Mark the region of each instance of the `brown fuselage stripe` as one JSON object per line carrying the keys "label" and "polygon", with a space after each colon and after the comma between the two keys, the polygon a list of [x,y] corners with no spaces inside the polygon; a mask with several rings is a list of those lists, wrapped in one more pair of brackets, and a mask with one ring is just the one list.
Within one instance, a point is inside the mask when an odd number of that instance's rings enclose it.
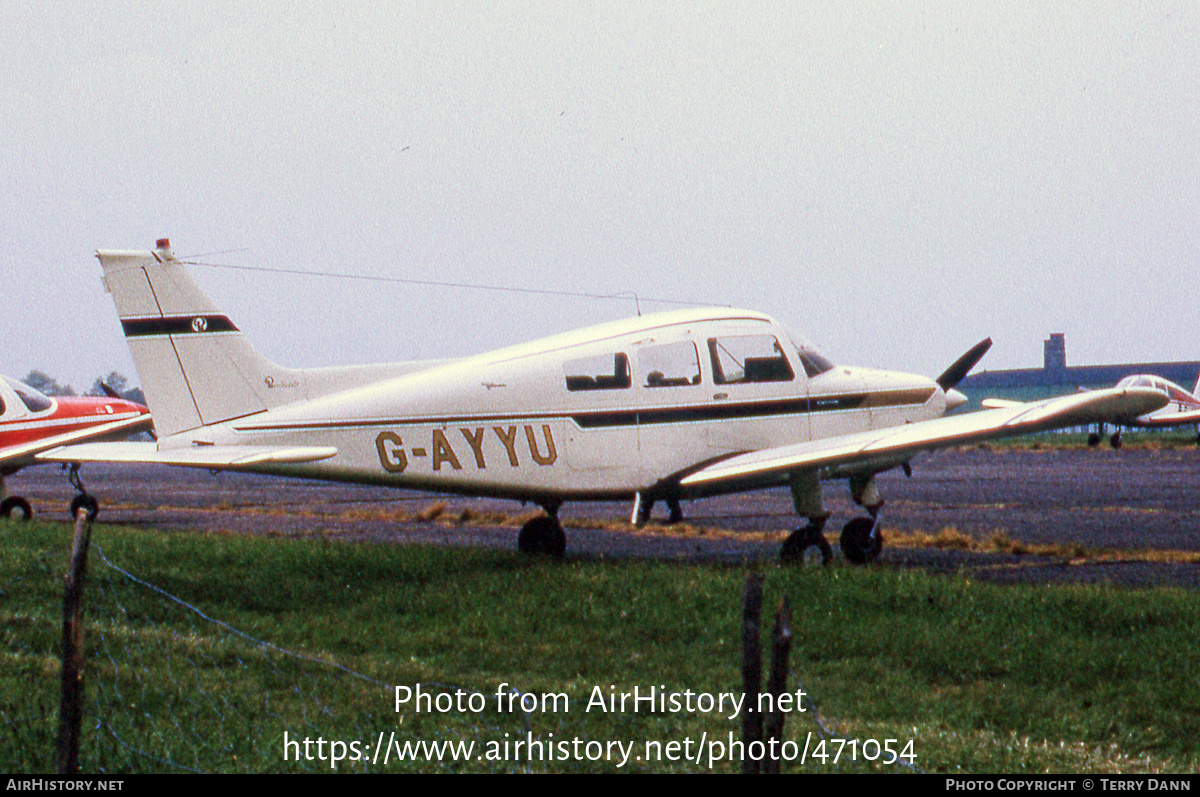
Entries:
{"label": "brown fuselage stripe", "polygon": [[570,419],[583,429],[646,425],[701,422],[808,414],[823,412],[922,405],[932,397],[934,388],[912,389],[757,402],[707,404],[702,406],[634,409],[570,413],[501,414],[485,416],[453,416],[312,422],[237,426],[236,430],[257,432],[400,426],[422,424],[449,424]]}

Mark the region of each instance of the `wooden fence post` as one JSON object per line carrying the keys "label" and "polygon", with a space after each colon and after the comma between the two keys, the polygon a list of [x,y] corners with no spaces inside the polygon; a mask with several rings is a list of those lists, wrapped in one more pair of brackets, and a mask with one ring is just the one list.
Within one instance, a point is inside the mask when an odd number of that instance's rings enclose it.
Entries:
{"label": "wooden fence post", "polygon": [[[771,668],[768,678],[767,690],[771,697],[771,708],[765,720],[764,731],[769,751],[771,740],[775,742],[774,749],[778,752],[782,750],[784,726],[787,714],[780,710],[779,702],[782,694],[786,691],[792,635],[790,627],[790,605],[785,595],[777,613],[772,635],[772,645]],[[763,774],[780,774],[780,757],[767,755],[764,759],[762,769]]]}
{"label": "wooden fence post", "polygon": [[742,718],[742,740],[746,753],[743,757],[742,774],[759,774],[761,763],[748,754],[753,742],[761,742],[763,729],[762,717],[758,710],[758,704],[761,681],[761,651],[759,642],[763,576],[759,573],[752,573],[746,577],[743,599],[742,647],[742,668],[744,703]]}
{"label": "wooden fence post", "polygon": [[62,685],[58,737],[54,763],[56,774],[71,775],[78,773],[79,738],[82,715],[83,691],[83,595],[91,528],[85,508],[77,512],[71,555],[70,567],[65,580],[63,615]]}

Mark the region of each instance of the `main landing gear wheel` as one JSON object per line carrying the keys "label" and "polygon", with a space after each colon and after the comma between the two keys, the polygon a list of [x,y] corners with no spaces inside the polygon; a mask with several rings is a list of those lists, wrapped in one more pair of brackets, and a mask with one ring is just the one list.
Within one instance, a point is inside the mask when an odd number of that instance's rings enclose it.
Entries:
{"label": "main landing gear wheel", "polygon": [[559,560],[564,556],[566,543],[565,534],[559,521],[556,517],[549,515],[540,515],[527,522],[522,528],[518,537],[518,548],[522,553],[547,555]]}
{"label": "main landing gear wheel", "polygon": [[866,564],[877,559],[883,547],[883,540],[881,531],[877,526],[877,519],[870,517],[861,517],[850,520],[843,529],[840,538],[840,546],[847,559],[854,564]]}
{"label": "main landing gear wheel", "polygon": [[810,525],[794,530],[785,540],[781,549],[780,558],[785,563],[791,563],[800,564],[806,567],[828,566],[832,559],[832,547],[819,528]]}
{"label": "main landing gear wheel", "polygon": [[25,498],[18,496],[9,496],[0,502],[0,517],[8,519],[14,518],[19,520],[28,521],[32,519],[33,515],[33,511],[31,506]]}
{"label": "main landing gear wheel", "polygon": [[99,505],[98,500],[89,494],[82,493],[75,496],[71,502],[69,511],[72,518],[76,518],[80,509],[85,510],[88,522],[94,521],[98,514],[99,510]]}

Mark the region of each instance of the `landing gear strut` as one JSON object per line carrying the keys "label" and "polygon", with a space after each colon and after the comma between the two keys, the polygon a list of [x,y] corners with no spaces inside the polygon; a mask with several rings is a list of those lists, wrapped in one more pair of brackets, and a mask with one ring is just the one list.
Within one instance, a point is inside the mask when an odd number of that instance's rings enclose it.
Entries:
{"label": "landing gear strut", "polygon": [[99,501],[87,492],[79,475],[80,463],[70,463],[68,481],[79,493],[71,500],[69,511],[73,520],[81,509],[85,511],[89,522],[94,521],[99,511]]}
{"label": "landing gear strut", "polygon": [[[828,565],[832,558],[832,548],[822,532],[830,514],[824,510],[819,477],[813,472],[802,472],[791,475],[789,484],[797,513],[808,518],[808,524],[792,532],[783,543],[780,556],[783,562]],[[852,499],[867,510],[869,517],[856,518],[848,522],[841,532],[839,544],[847,560],[860,566],[876,560],[884,547],[879,514],[884,502],[877,490],[873,473],[850,476],[849,483]],[[902,467],[909,473],[906,462]]]}
{"label": "landing gear strut", "polygon": [[[652,498],[642,498],[640,492],[635,499],[634,510],[632,514],[632,525],[640,527],[646,524],[650,519],[652,510],[656,500]],[[671,497],[666,499],[669,512],[668,524],[673,525],[682,522],[683,516],[679,498]]]}
{"label": "landing gear strut", "polygon": [[518,534],[518,548],[522,553],[546,555],[556,559],[563,559],[566,542],[565,533],[557,516],[557,512],[560,504],[549,503],[544,506],[546,514],[535,517],[524,525]]}
{"label": "landing gear strut", "polygon": [[[1102,441],[1106,429],[1105,424],[1102,423],[1097,425],[1097,430],[1090,433],[1087,442],[1089,447],[1096,447]],[[1121,434],[1121,427],[1117,426],[1109,441],[1112,449],[1120,449],[1122,445]]]}

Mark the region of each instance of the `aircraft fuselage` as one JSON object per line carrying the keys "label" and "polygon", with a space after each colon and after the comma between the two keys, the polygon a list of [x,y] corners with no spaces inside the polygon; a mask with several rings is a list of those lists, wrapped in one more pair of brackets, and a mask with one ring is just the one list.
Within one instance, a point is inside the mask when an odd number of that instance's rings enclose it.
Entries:
{"label": "aircraft fuselage", "polygon": [[297,476],[375,483],[452,493],[486,494],[527,500],[613,498],[672,493],[673,478],[703,464],[737,453],[939,417],[946,409],[946,394],[933,380],[920,376],[807,362],[803,346],[767,316],[739,311],[704,311],[678,312],[597,327],[431,367],[391,379],[254,414],[180,434],[171,445],[214,444],[335,446],[336,457],[314,463],[257,468]]}

